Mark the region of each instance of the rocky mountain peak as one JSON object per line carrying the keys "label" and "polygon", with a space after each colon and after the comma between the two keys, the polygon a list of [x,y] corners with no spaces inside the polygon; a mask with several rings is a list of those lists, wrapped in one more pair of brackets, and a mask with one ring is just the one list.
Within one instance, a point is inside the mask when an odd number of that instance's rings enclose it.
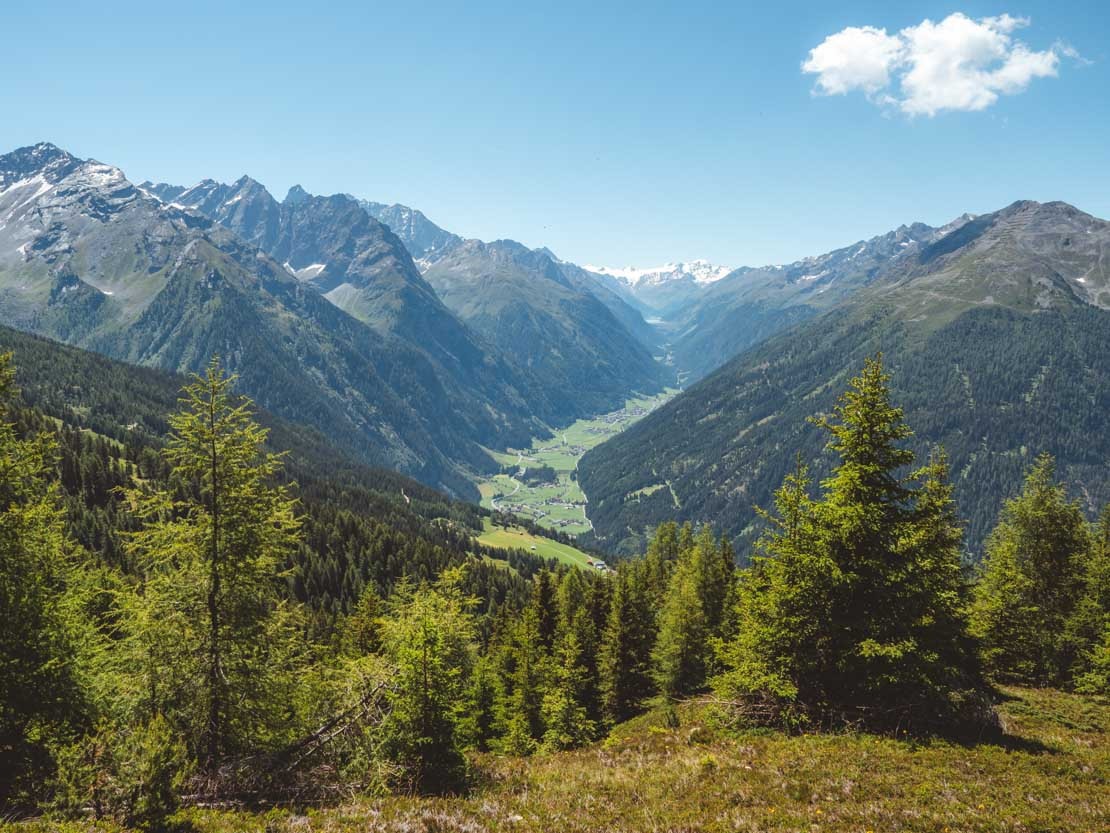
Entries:
{"label": "rocky mountain peak", "polygon": [[291,205],[295,205],[308,199],[312,196],[301,186],[297,184],[289,189],[283,203]]}
{"label": "rocky mountain peak", "polygon": [[19,148],[7,154],[0,156],[0,189],[5,189],[18,182],[40,175],[45,176],[50,183],[57,181],[82,164],[81,160],[52,144],[43,142],[35,145]]}

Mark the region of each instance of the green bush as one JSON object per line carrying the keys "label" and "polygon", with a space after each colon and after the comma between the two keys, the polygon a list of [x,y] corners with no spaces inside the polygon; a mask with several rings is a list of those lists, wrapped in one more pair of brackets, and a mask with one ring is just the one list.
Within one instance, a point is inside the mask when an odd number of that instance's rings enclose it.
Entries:
{"label": "green bush", "polygon": [[189,765],[184,745],[160,715],[135,728],[122,728],[104,725],[78,742],[59,750],[57,757],[58,769],[55,786],[55,808],[61,815],[74,816],[91,812],[98,819],[110,819],[124,826],[148,830],[164,828],[166,820],[180,807],[180,789],[189,771]]}

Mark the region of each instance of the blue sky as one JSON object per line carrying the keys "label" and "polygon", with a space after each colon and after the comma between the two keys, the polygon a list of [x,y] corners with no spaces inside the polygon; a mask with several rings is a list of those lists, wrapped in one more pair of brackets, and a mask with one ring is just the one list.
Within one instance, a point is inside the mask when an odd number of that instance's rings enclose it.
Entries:
{"label": "blue sky", "polygon": [[[118,165],[137,183],[148,178],[188,184],[206,176],[229,181],[248,172],[281,198],[294,182],[315,193],[349,192],[369,199],[410,204],[453,232],[486,239],[510,237],[581,263],[642,266],[700,257],[733,266],[782,262],[838,247],[916,219],[938,225],[965,211],[987,212],[1021,198],[1066,200],[1098,216],[1110,217],[1110,5],[1104,2],[898,3],[881,2],[669,3],[271,3],[17,3],[4,10],[4,84],[0,85],[0,149],[49,140],[75,153]],[[943,72],[906,77],[913,39],[897,33],[957,13],[976,23],[990,17],[1012,51],[990,67],[993,90],[932,90]],[[1053,78],[1019,66],[1029,56],[1052,64]],[[903,58],[867,61],[872,46]]]}

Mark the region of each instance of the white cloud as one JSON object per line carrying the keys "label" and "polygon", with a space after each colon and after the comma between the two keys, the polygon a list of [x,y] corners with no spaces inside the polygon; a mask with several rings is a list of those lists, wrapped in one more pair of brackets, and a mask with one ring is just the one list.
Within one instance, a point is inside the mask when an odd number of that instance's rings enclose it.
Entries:
{"label": "white cloud", "polygon": [[978,111],[994,104],[1000,95],[1022,92],[1036,78],[1056,76],[1061,56],[1083,61],[1073,49],[1061,43],[1037,52],[1013,37],[1013,32],[1028,25],[1030,20],[1006,14],[974,20],[958,12],[936,23],[927,19],[894,35],[875,27],[850,27],[830,36],[812,50],[802,66],[803,72],[816,74],[815,93],[833,96],[859,90],[879,104],[896,108],[910,115],[933,115],[944,110]]}
{"label": "white cloud", "polygon": [[889,84],[891,69],[899,63],[903,46],[899,37],[887,35],[886,30],[868,27],[849,27],[831,36],[810,52],[809,58],[803,65],[803,71],[818,74],[816,85],[823,94],[843,94],[857,88],[873,95]]}

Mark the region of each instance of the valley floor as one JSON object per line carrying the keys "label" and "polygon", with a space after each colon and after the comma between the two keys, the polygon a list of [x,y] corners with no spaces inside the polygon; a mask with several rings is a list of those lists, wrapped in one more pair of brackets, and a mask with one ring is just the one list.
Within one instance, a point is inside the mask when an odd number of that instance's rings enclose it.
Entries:
{"label": "valley floor", "polygon": [[[569,426],[556,430],[553,437],[533,440],[529,448],[490,452],[502,466],[502,473],[478,482],[482,506],[521,516],[545,527],[576,535],[590,531],[592,526],[586,515],[586,497],[578,485],[574,476],[578,462],[586,452],[638,421],[678,393],[678,389],[669,389],[658,395],[630,398],[621,409],[591,418],[579,420]],[[526,482],[526,470],[547,466],[555,471],[555,479],[543,482]]]}
{"label": "valley floor", "polygon": [[[398,831],[696,831],[810,831],[816,833],[911,831],[958,833],[965,831],[1106,831],[1110,822],[1110,701],[1043,690],[1007,689],[1000,711],[1007,734],[1005,742],[963,746],[943,741],[918,742],[856,734],[790,736],[769,731],[728,735],[714,729],[704,708],[690,703],[679,708],[680,726],[668,729],[659,710],[620,726],[608,741],[580,751],[519,759],[488,756],[478,761],[483,783],[469,797],[361,799],[340,807],[299,812],[275,810],[263,814],[193,811],[187,815],[197,833],[258,833]],[[59,830],[54,824],[21,825],[20,833]],[[70,833],[94,828],[76,823],[63,829]]]}

